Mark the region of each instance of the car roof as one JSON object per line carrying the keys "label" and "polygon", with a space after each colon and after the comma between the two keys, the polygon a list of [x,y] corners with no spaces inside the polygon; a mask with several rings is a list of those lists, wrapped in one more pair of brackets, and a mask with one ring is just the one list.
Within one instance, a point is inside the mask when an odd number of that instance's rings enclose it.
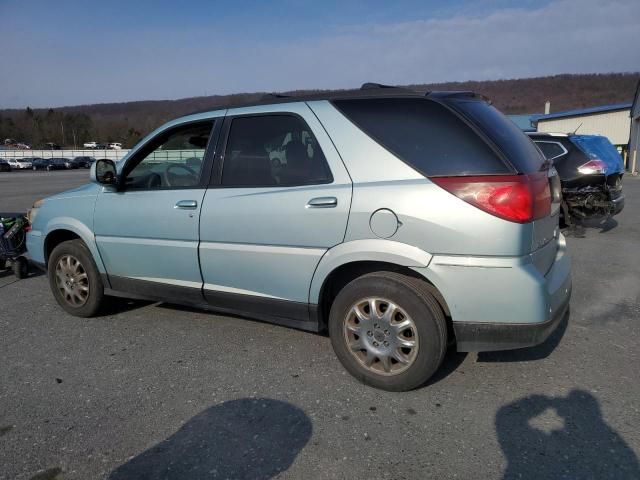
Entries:
{"label": "car roof", "polygon": [[227,104],[223,104],[218,107],[204,110],[194,111],[186,116],[214,112],[221,110],[255,106],[282,104],[300,102],[327,100],[329,101],[340,100],[382,98],[433,98],[438,99],[458,97],[487,99],[471,91],[438,91],[420,92],[408,88],[392,86],[369,82],[364,84],[358,89],[326,91],[303,95],[266,94],[256,101]]}

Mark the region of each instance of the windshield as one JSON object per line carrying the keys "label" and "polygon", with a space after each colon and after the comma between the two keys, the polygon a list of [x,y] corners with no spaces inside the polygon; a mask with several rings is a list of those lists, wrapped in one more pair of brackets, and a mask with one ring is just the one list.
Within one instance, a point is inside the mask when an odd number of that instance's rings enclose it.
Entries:
{"label": "windshield", "polygon": [[576,135],[570,137],[570,140],[591,159],[601,159],[607,166],[607,174],[624,171],[622,158],[616,149],[606,137],[598,135]]}

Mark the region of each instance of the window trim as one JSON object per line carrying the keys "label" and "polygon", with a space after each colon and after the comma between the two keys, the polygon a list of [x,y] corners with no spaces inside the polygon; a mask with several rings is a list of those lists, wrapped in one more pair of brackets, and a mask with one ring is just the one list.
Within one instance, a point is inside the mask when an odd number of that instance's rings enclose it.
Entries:
{"label": "window trim", "polygon": [[533,139],[534,143],[538,144],[539,143],[543,143],[559,145],[561,148],[563,152],[561,154],[554,156],[550,158],[547,158],[543,151],[542,153],[548,161],[552,161],[565,155],[569,153],[567,149],[562,143],[558,141],[542,140]]}
{"label": "window trim", "polygon": [[[208,188],[223,188],[227,189],[232,188],[263,188],[280,189],[332,184],[335,180],[330,166],[326,156],[318,141],[314,131],[305,119],[299,114],[295,112],[285,111],[273,111],[269,112],[240,114],[227,114],[224,119],[224,123],[220,136],[219,148],[216,154],[212,173]],[[226,151],[229,140],[229,135],[233,120],[240,118],[261,117],[265,116],[287,116],[294,117],[301,121],[306,126],[312,137],[315,145],[319,148],[322,154],[326,168],[329,174],[328,179],[322,182],[314,182],[285,185],[248,185],[244,186],[238,185],[222,185],[222,178]]]}
{"label": "window trim", "polygon": [[[118,191],[123,192],[171,191],[178,190],[206,189],[208,185],[211,174],[215,154],[219,139],[224,117],[213,117],[209,118],[187,121],[170,127],[163,130],[144,143],[124,165],[119,175],[119,186]],[[212,123],[212,127],[203,158],[203,163],[198,184],[191,186],[184,186],[153,188],[144,188],[128,189],[124,181],[127,175],[152,152],[152,147],[158,139],[169,137],[175,132],[184,128],[205,123]]]}

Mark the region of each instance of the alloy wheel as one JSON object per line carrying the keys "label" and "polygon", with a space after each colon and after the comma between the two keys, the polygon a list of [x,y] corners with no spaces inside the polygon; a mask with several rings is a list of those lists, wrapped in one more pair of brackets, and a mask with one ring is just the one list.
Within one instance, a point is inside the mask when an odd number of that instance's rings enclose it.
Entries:
{"label": "alloy wheel", "polygon": [[380,375],[397,375],[408,369],[414,362],[418,353],[419,343],[416,325],[409,315],[401,307],[386,299],[377,297],[361,299],[353,305],[345,318],[343,331],[345,340],[349,351],[363,367],[373,373]]}
{"label": "alloy wheel", "polygon": [[89,281],[88,274],[79,260],[75,257],[68,254],[61,256],[56,265],[55,272],[55,277],[56,285],[62,296],[67,304],[75,308],[83,306],[87,302],[89,295]]}

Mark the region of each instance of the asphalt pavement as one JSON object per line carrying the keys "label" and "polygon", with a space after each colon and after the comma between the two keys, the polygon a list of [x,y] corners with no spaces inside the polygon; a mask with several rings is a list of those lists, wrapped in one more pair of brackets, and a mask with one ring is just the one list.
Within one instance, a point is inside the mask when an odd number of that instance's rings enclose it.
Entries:
{"label": "asphalt pavement", "polygon": [[[440,372],[426,387],[407,393],[386,393],[360,384],[345,372],[333,354],[328,337],[258,322],[161,304],[133,301],[113,301],[108,312],[98,318],[82,319],[67,315],[53,300],[44,274],[17,281],[9,272],[0,272],[0,479],[118,479],[160,478],[179,479],[238,478],[331,479],[335,478],[444,479],[640,478],[640,358],[640,179],[625,178],[626,208],[615,220],[588,228],[584,235],[568,237],[573,263],[574,288],[570,316],[546,343],[534,348],[501,353],[460,354],[450,351]],[[88,171],[0,173],[0,210],[25,210],[39,197],[85,183]]]}

